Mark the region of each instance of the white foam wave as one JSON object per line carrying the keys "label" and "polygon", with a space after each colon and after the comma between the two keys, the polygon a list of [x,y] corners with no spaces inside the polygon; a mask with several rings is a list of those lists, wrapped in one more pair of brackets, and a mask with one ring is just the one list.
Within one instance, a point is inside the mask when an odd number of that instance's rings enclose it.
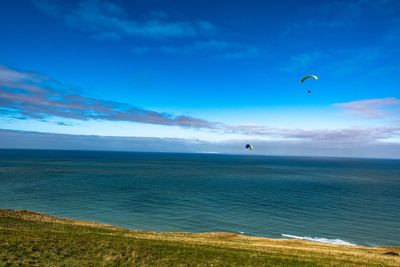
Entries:
{"label": "white foam wave", "polygon": [[284,237],[295,239],[304,240],[322,243],[336,244],[345,245],[350,245],[354,246],[357,244],[352,243],[339,239],[332,239],[317,237],[298,236],[286,234],[280,234]]}

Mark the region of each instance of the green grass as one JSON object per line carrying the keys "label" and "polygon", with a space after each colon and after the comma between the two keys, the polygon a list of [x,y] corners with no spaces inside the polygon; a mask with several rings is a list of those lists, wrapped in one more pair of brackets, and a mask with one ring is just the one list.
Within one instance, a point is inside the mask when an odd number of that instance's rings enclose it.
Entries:
{"label": "green grass", "polygon": [[65,220],[25,211],[0,210],[0,266],[176,266],[346,266],[400,266],[400,257],[383,255],[387,251],[400,252],[400,248],[379,248],[357,247],[327,245],[301,241],[277,240],[243,236],[225,233],[196,234],[184,233],[161,233],[134,231],[113,227],[69,220]]}

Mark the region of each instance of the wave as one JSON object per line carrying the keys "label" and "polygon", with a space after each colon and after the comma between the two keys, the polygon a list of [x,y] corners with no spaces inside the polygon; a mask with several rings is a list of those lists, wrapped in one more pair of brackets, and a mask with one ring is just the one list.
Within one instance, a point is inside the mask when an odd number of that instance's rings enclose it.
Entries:
{"label": "wave", "polygon": [[339,239],[332,239],[317,237],[298,236],[286,234],[281,234],[281,236],[294,239],[305,240],[315,242],[324,243],[335,244],[346,245],[350,245],[354,246],[357,244],[352,243]]}

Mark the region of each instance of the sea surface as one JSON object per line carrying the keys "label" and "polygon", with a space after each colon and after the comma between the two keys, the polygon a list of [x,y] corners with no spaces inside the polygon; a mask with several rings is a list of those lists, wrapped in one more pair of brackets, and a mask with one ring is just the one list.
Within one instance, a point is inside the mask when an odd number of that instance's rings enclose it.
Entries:
{"label": "sea surface", "polygon": [[381,245],[400,245],[400,160],[282,157],[233,155],[105,152],[18,150],[0,150],[0,208],[25,209],[37,211],[56,216],[67,217],[116,225],[133,229],[164,231],[184,231],[195,232],[226,231],[273,238],[292,238],[344,244]]}

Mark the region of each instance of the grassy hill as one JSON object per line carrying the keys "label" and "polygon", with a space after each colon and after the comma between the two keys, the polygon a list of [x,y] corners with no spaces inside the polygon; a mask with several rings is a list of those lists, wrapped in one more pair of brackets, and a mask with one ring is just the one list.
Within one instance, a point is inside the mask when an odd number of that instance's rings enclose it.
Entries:
{"label": "grassy hill", "polygon": [[253,237],[229,233],[206,233],[202,234],[184,233],[168,233],[133,231],[117,227],[67,219],[62,219],[28,211],[0,210],[0,266],[16,266],[20,265],[37,266],[211,266],[400,266],[400,251],[400,247],[370,247],[323,244],[304,241]]}

